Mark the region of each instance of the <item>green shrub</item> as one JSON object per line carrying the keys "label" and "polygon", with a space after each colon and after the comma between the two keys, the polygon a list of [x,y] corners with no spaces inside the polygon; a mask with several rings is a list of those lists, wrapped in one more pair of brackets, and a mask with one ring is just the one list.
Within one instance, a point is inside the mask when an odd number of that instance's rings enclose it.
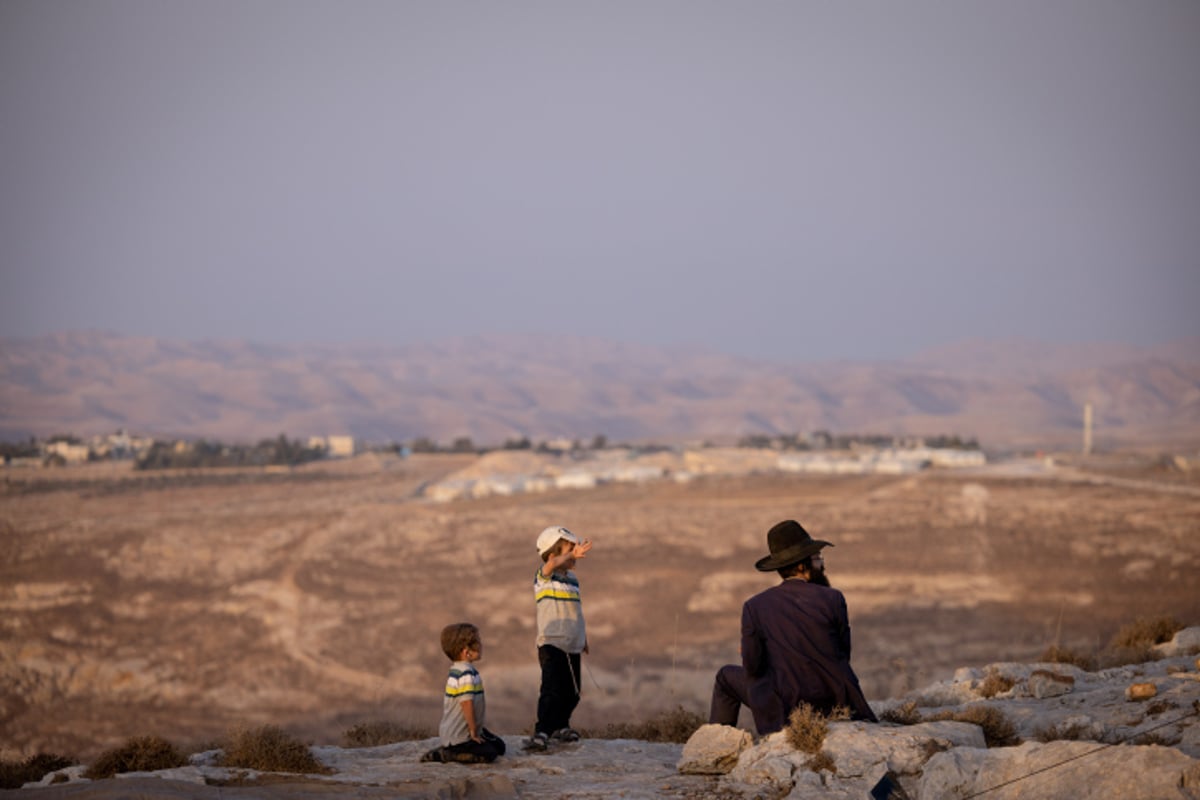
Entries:
{"label": "green shrub", "polygon": [[639,723],[610,723],[600,731],[590,731],[586,734],[589,738],[608,739],[633,739],[651,742],[685,743],[698,728],[708,721],[704,716],[678,706],[673,710],[662,712],[651,718]]}
{"label": "green shrub", "polygon": [[77,761],[60,755],[39,753],[22,760],[12,761],[0,760],[0,789],[19,789],[26,783],[39,781],[47,774],[74,765]]}
{"label": "green shrub", "polygon": [[356,725],[343,732],[343,746],[347,748],[357,748],[374,747],[398,742],[422,740],[435,736],[437,732],[425,727],[388,721],[370,721]]}
{"label": "green shrub", "polygon": [[223,755],[220,761],[222,766],[243,768],[266,772],[285,772],[303,774],[329,774],[333,771],[318,762],[307,745],[272,724],[255,728],[238,730],[231,734],[223,749]]}
{"label": "green shrub", "polygon": [[184,755],[168,740],[155,735],[128,738],[121,746],[104,751],[83,775],[91,780],[109,778],[118,773],[152,771],[181,767],[188,763]]}

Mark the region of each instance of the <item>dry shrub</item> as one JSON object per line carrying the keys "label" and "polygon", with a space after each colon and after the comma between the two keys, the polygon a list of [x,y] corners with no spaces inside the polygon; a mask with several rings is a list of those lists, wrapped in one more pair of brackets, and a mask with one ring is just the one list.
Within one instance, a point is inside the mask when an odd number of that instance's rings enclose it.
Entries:
{"label": "dry shrub", "polygon": [[937,713],[928,717],[928,721],[949,720],[972,723],[981,726],[987,747],[999,747],[1016,745],[1021,742],[1014,724],[1000,709],[986,705],[973,705],[957,710],[950,710]]}
{"label": "dry shrub", "polygon": [[1099,663],[1102,668],[1111,668],[1135,664],[1140,664],[1157,660],[1159,656],[1148,642],[1129,646],[1110,647],[1100,655]]}
{"label": "dry shrub", "polygon": [[91,780],[109,778],[118,773],[152,771],[181,767],[187,764],[187,760],[174,744],[159,736],[150,735],[128,739],[123,745],[104,751],[83,775]]}
{"label": "dry shrub", "polygon": [[940,742],[933,739],[926,739],[922,745],[922,750],[924,757],[924,761],[927,761],[940,752],[948,751],[952,746],[948,743]]}
{"label": "dry shrub", "polygon": [[265,725],[260,727],[235,731],[223,748],[224,752],[220,762],[222,766],[243,768],[266,772],[285,772],[303,774],[330,774],[332,770],[319,763],[305,744],[276,726]]}
{"label": "dry shrub", "polygon": [[1016,684],[1013,679],[1003,676],[996,670],[993,669],[988,672],[978,688],[980,695],[986,698],[990,698],[1002,693],[1010,690]]}
{"label": "dry shrub", "polygon": [[1175,707],[1173,704],[1162,700],[1156,700],[1146,707],[1146,715],[1151,716],[1158,715]]}
{"label": "dry shrub", "polygon": [[787,727],[785,728],[788,741],[799,751],[814,754],[820,753],[828,728],[826,717],[807,703],[801,703],[789,716]]}
{"label": "dry shrub", "polygon": [[46,774],[77,764],[75,760],[55,754],[38,753],[23,760],[12,761],[0,760],[0,789],[19,789],[26,783],[40,781]]}
{"label": "dry shrub", "polygon": [[1161,734],[1157,732],[1149,732],[1138,736],[1131,740],[1131,744],[1146,746],[1151,745],[1155,745],[1167,747],[1174,747],[1182,741],[1182,736],[1169,736]]}
{"label": "dry shrub", "polygon": [[587,738],[610,739],[633,739],[650,742],[685,743],[697,729],[708,721],[705,717],[697,713],[686,710],[681,706],[677,706],[674,710],[664,711],[640,723],[610,723],[601,731],[588,731]]}
{"label": "dry shrub", "polygon": [[823,751],[810,756],[807,762],[807,766],[811,771],[816,772],[827,771],[833,774],[837,774],[836,763],[832,757]]}
{"label": "dry shrub", "polygon": [[828,721],[849,721],[852,717],[852,713],[849,707],[845,706],[835,706],[827,716]]}
{"label": "dry shrub", "polygon": [[1185,626],[1170,615],[1162,615],[1157,617],[1147,618],[1140,618],[1122,627],[1114,636],[1110,643],[1112,649],[1133,648],[1144,646],[1148,647],[1168,641]]}
{"label": "dry shrub", "polygon": [[915,725],[922,722],[922,717],[920,713],[917,709],[917,703],[914,701],[908,701],[901,705],[884,711],[879,717],[883,721],[903,725]]}
{"label": "dry shrub", "polygon": [[1068,724],[1053,724],[1047,727],[1040,727],[1034,731],[1033,735],[1036,740],[1043,743],[1060,740],[1068,740],[1072,741],[1083,740],[1092,740],[1092,731],[1089,726],[1076,723]]}
{"label": "dry shrub", "polygon": [[1046,648],[1039,661],[1050,663],[1070,664],[1086,671],[1094,671],[1098,665],[1094,656],[1056,645]]}
{"label": "dry shrub", "polygon": [[373,747],[400,742],[428,739],[436,735],[436,731],[417,725],[410,725],[389,721],[370,721],[364,723],[360,723],[346,730],[343,734],[343,746],[347,748],[360,748]]}

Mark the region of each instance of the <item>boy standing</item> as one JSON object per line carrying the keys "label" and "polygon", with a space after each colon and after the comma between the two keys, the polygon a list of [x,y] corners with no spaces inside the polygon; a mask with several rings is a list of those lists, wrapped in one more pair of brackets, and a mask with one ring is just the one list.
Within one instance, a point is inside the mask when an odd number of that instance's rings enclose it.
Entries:
{"label": "boy standing", "polygon": [[441,636],[442,649],[452,662],[445,688],[443,702],[443,713],[439,728],[441,746],[423,755],[420,761],[472,763],[489,763],[506,752],[505,742],[484,727],[485,709],[484,693],[481,677],[471,663],[482,658],[482,644],[478,629],[470,623],[458,623],[444,627]]}
{"label": "boy standing", "polygon": [[585,624],[582,613],[578,580],[571,569],[592,547],[590,540],[582,540],[563,526],[550,526],[538,536],[536,547],[542,561],[534,580],[537,621],[537,643],[541,680],[534,736],[526,743],[529,750],[546,750],[551,739],[569,742],[579,740],[579,733],[569,727],[570,718],[580,699],[581,683],[581,653],[588,652]]}

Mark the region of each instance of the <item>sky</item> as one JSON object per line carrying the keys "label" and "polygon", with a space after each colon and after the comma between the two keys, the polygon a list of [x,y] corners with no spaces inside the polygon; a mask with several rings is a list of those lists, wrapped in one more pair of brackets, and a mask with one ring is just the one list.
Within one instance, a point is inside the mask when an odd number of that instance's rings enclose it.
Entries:
{"label": "sky", "polygon": [[1190,0],[1034,0],[914,2],[725,2],[648,0],[469,2],[261,0],[3,0],[0,17],[0,337],[88,329],[173,338],[401,345],[456,336],[519,333],[593,336],[649,345],[685,345],[771,360],[890,359],[970,338],[1153,344],[1200,335],[1200,4]]}

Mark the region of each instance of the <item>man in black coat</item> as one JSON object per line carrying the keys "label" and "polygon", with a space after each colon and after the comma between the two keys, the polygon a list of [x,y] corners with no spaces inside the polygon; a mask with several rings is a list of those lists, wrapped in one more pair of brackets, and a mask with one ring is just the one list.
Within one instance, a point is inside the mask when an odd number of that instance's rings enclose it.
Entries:
{"label": "man in black coat", "polygon": [[751,708],[758,733],[763,735],[783,729],[792,710],[804,701],[826,715],[839,706],[849,708],[852,719],[878,721],[866,701],[850,663],[850,633],[846,603],[842,593],[830,587],[824,573],[821,549],[832,544],[812,538],[794,519],[778,523],[768,533],[769,555],[755,563],[758,571],[778,571],[783,582],[748,599],[743,606],[741,641],[742,665],[726,665],[716,674],[709,722],[736,726],[741,704]]}

